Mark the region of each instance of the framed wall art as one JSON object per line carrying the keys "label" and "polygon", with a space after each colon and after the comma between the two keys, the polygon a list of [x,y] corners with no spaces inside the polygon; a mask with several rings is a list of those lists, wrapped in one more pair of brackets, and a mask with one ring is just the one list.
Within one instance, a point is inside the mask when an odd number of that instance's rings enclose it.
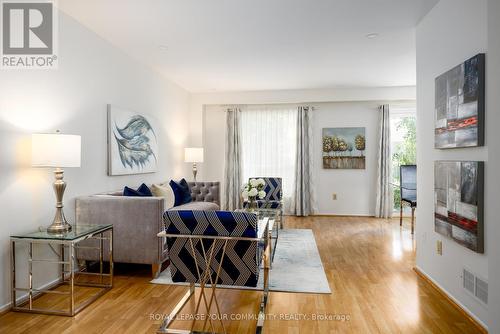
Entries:
{"label": "framed wall art", "polygon": [[112,105],[108,105],[108,175],[120,175],[150,173],[157,171],[158,156],[158,141],[156,127],[156,121],[150,116],[120,108]]}
{"label": "framed wall art", "polygon": [[435,148],[441,149],[454,148],[484,146],[485,98],[485,54],[478,54],[436,78],[435,81]]}
{"label": "framed wall art", "polygon": [[345,127],[343,128],[323,128],[322,133],[322,149],[323,169],[365,169],[365,153],[366,144],[365,127]]}
{"label": "framed wall art", "polygon": [[434,200],[435,208],[435,231],[478,253],[484,253],[484,233],[483,210],[484,186],[484,163],[476,161],[435,161],[435,196]]}

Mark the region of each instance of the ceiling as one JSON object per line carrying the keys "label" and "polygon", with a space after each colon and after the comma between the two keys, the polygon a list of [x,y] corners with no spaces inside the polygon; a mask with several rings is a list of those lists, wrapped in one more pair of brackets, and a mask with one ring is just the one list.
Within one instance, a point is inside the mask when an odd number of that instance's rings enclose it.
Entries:
{"label": "ceiling", "polygon": [[[415,25],[439,0],[140,0],[59,0],[59,8],[131,56],[148,65],[191,92],[250,90],[295,89],[416,85],[415,56]],[[369,39],[366,34],[377,33],[378,37]]]}

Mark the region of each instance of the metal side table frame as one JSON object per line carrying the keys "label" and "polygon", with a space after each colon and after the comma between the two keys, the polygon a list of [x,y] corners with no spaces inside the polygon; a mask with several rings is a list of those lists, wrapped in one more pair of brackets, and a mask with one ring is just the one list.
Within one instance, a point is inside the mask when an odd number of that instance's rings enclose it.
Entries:
{"label": "metal side table frame", "polygon": [[[12,311],[65,316],[74,316],[112,288],[113,282],[113,225],[75,225],[71,231],[60,234],[49,234],[45,231],[21,235],[10,236],[11,244],[11,279]],[[48,287],[38,289],[33,287],[33,263],[44,263],[60,264],[60,275],[59,280]],[[28,288],[17,287],[16,270],[16,244],[28,244]],[[77,259],[76,252],[80,247],[99,250],[99,273],[80,271],[76,263]],[[57,310],[33,307],[33,300],[44,294],[68,295],[68,310]],[[59,260],[33,258],[33,244],[59,245]],[[79,304],[75,305],[75,286],[100,288],[100,291]],[[105,274],[103,269],[104,251],[104,240],[109,242],[108,254],[109,264],[109,272]],[[75,275],[98,276],[98,282],[75,282]],[[77,245],[82,241],[91,239],[98,240],[99,247],[81,246]],[[54,289],[64,284],[69,284],[69,291],[59,291]],[[27,296],[18,301],[16,292],[25,292]],[[66,257],[66,247],[69,251]],[[109,282],[104,282],[106,277]]]}

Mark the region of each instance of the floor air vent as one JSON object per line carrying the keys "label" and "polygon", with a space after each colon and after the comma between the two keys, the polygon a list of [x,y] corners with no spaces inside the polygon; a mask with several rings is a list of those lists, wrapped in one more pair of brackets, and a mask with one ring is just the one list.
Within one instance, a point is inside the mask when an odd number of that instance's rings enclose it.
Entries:
{"label": "floor air vent", "polygon": [[473,272],[469,270],[464,268],[462,277],[463,281],[463,288],[483,303],[486,304],[488,303],[488,282],[476,276]]}

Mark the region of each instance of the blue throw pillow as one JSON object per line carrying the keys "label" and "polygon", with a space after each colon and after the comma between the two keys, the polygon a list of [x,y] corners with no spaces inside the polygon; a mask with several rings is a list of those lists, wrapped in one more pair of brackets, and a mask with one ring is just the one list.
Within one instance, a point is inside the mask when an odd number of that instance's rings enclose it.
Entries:
{"label": "blue throw pillow", "polygon": [[153,195],[150,189],[147,185],[143,183],[137,190],[140,193],[144,195],[142,196],[152,197]]}
{"label": "blue throw pillow", "polygon": [[144,183],[136,190],[125,186],[123,192],[123,196],[140,197],[152,197],[152,193],[150,189]]}
{"label": "blue throw pillow", "polygon": [[169,183],[173,191],[175,199],[174,202],[174,206],[178,206],[192,202],[192,199],[190,191],[189,186],[184,178],[178,182],[171,180]]}

